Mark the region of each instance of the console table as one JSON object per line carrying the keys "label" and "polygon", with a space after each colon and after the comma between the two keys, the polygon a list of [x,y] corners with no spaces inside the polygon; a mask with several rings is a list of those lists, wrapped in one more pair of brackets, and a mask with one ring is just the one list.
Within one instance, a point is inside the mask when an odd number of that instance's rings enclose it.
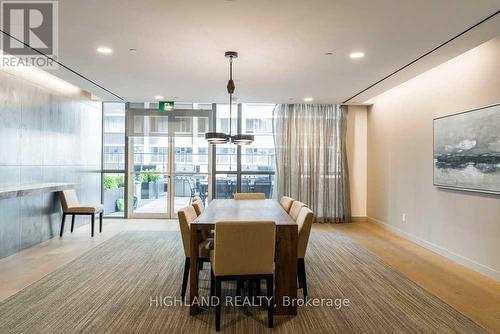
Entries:
{"label": "console table", "polygon": [[0,200],[3,199],[19,197],[28,196],[44,193],[53,192],[57,192],[73,188],[75,185],[75,183],[39,183],[35,184],[23,185],[18,186],[0,187]]}

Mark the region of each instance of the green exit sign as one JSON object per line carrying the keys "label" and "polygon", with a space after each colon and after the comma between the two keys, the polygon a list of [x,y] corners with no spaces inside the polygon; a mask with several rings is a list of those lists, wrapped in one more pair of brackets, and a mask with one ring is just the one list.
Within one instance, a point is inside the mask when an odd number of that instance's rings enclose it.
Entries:
{"label": "green exit sign", "polygon": [[174,101],[162,101],[160,102],[159,103],[159,110],[162,111],[172,111],[174,108]]}

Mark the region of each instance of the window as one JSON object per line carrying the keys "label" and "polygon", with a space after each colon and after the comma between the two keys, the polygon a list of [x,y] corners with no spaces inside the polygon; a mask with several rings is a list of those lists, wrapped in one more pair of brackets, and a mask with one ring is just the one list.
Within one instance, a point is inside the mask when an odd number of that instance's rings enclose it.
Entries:
{"label": "window", "polygon": [[263,134],[272,134],[272,118],[270,119],[265,119],[247,118],[245,121],[245,129],[246,133]]}
{"label": "window", "polygon": [[[255,135],[255,141],[250,145],[239,147],[233,144],[216,145],[214,198],[228,198],[230,193],[239,192],[262,192],[266,194],[266,198],[272,198],[274,187],[274,176],[276,167],[273,131],[273,112],[275,105],[257,104],[241,104],[233,110],[232,134],[237,133],[239,124],[243,133]],[[227,105],[217,105],[217,132],[229,133],[229,109]]]}
{"label": "window", "polygon": [[102,179],[102,200],[104,204],[104,215],[107,217],[124,217],[125,197],[125,124],[125,103],[103,103],[103,118]]}
{"label": "window", "polygon": [[103,168],[109,170],[114,170],[118,169],[123,170],[125,167],[125,103],[103,103],[103,145],[104,143],[103,152]]}
{"label": "window", "polygon": [[178,134],[191,134],[193,130],[193,118],[191,117],[176,117],[175,126],[176,128],[175,133]]}

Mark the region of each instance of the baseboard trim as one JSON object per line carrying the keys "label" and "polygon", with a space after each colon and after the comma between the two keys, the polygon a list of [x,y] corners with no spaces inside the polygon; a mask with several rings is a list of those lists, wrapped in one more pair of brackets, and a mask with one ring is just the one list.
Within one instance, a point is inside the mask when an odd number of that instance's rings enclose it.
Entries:
{"label": "baseboard trim", "polygon": [[354,217],[355,216],[351,217],[351,222],[366,222],[368,221],[368,217],[364,216],[356,216]]}
{"label": "baseboard trim", "polygon": [[466,267],[489,277],[497,281],[500,281],[500,272],[494,269],[463,256],[438,245],[429,242],[408,232],[379,220],[371,217],[367,217],[367,221],[375,224],[394,233],[423,247],[433,252],[438,254]]}

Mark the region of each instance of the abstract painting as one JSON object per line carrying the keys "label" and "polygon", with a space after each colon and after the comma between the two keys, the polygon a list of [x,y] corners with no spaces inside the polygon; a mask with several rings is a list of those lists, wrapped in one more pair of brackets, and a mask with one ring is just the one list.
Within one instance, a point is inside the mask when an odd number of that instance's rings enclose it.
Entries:
{"label": "abstract painting", "polygon": [[452,115],[434,119],[434,186],[482,192],[500,194],[500,104],[494,105]]}

